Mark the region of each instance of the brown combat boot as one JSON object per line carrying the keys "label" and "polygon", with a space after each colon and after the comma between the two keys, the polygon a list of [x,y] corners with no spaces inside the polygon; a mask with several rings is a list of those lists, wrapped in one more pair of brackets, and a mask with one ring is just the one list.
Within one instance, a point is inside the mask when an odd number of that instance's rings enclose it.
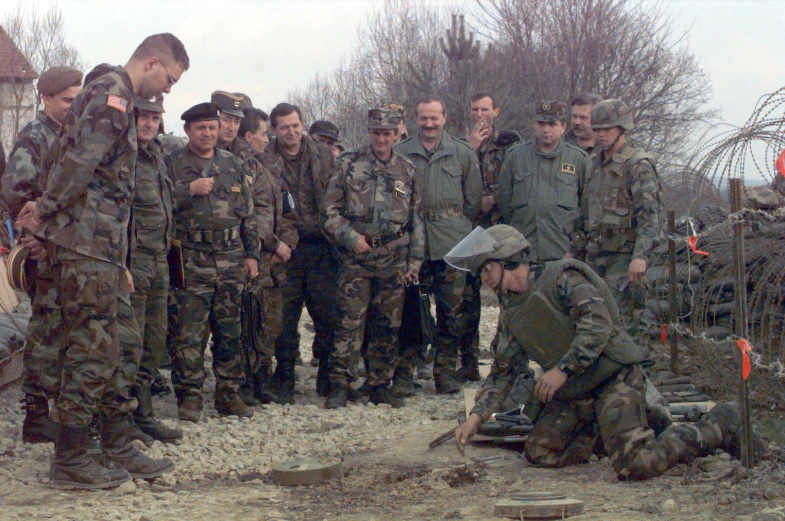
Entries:
{"label": "brown combat boot", "polygon": [[444,372],[434,375],[436,392],[438,394],[455,394],[462,390],[462,386],[455,379],[453,375],[445,372]]}
{"label": "brown combat boot", "polygon": [[390,391],[394,397],[401,398],[408,397],[414,395],[416,391],[414,386],[412,370],[408,367],[404,367],[404,364],[399,364],[394,373],[392,386]]}
{"label": "brown combat boot", "polygon": [[237,393],[217,393],[215,400],[215,407],[218,414],[226,416],[231,415],[242,417],[252,417],[254,413],[253,409],[247,405],[245,403]]}
{"label": "brown combat boot", "polygon": [[92,442],[88,427],[72,428],[60,425],[55,445],[55,454],[50,469],[50,485],[54,488],[70,490],[77,489],[91,490],[112,488],[128,481],[131,476],[126,470],[107,469],[96,461],[94,457],[88,454],[87,448]]}
{"label": "brown combat boot", "polygon": [[28,394],[25,398],[25,403],[24,408],[26,413],[22,429],[22,440],[26,443],[40,443],[55,442],[57,437],[57,425],[49,416],[48,400],[42,396],[37,396]]}
{"label": "brown combat boot", "polygon": [[134,478],[148,479],[153,478],[174,470],[175,466],[174,462],[167,458],[155,460],[147,456],[133,447],[129,436],[130,426],[127,417],[107,419],[101,420],[101,435],[102,463],[107,469],[114,470],[124,469]]}
{"label": "brown combat boot", "polygon": [[138,407],[134,413],[135,423],[138,429],[150,437],[163,443],[169,443],[183,438],[183,432],[177,429],[169,428],[158,420],[154,415],[151,387],[147,386],[143,386],[135,389],[135,393],[138,403]]}
{"label": "brown combat boot", "polygon": [[180,421],[189,421],[197,424],[200,420],[203,406],[201,396],[188,396],[178,401],[178,416]]}
{"label": "brown combat boot", "polygon": [[384,385],[373,386],[369,395],[369,401],[377,406],[384,403],[390,405],[394,408],[402,408],[405,404],[403,399],[394,396],[387,385],[383,384]]}

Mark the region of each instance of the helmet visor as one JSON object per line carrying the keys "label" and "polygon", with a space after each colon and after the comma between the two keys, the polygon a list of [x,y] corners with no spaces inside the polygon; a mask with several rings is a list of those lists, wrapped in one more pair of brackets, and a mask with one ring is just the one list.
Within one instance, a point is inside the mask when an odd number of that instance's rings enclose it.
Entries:
{"label": "helmet visor", "polygon": [[487,259],[489,255],[501,246],[484,228],[478,226],[468,235],[462,240],[448,253],[444,257],[445,262],[456,269],[473,272],[478,268],[480,263]]}

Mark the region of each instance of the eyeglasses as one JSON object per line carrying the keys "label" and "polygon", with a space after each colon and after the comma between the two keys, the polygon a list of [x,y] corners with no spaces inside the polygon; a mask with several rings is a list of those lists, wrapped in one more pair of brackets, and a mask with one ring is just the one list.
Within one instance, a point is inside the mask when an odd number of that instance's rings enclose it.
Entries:
{"label": "eyeglasses", "polygon": [[159,63],[167,75],[168,87],[172,87],[176,84],[178,80],[171,75],[167,69],[159,59]]}

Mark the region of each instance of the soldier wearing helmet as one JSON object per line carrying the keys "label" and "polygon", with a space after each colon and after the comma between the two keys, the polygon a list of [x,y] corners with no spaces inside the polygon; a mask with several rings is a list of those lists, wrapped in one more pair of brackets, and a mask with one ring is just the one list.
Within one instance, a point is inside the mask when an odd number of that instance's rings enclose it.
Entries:
{"label": "soldier wearing helmet", "polygon": [[625,320],[628,331],[639,341],[641,336],[637,322],[644,303],[642,281],[646,273],[650,253],[662,238],[661,215],[662,209],[661,184],[655,168],[653,156],[635,148],[626,139],[626,132],[634,128],[632,113],[625,103],[617,99],[608,99],[596,104],[591,112],[591,125],[597,136],[597,146],[589,172],[582,202],[580,218],[567,224],[566,229],[570,234],[572,254],[582,258],[608,283]]}
{"label": "soldier wearing helmet", "polygon": [[478,393],[469,419],[455,431],[456,444],[463,447],[491,415],[500,410],[518,374],[527,370],[530,359],[536,362],[546,371],[536,384],[526,411],[536,423],[526,442],[525,456],[532,464],[545,467],[558,467],[588,462],[600,435],[619,480],[637,480],[655,477],[671,467],[711,453],[720,447],[734,454],[741,434],[738,405],[719,404],[696,423],[669,427],[658,435],[649,426],[646,416],[645,378],[638,364],[645,355],[620,324],[620,313],[607,284],[584,263],[571,259],[558,260],[537,266],[528,264],[529,243],[521,233],[507,225],[496,225],[485,230],[478,227],[445,256],[445,261],[458,269],[473,272],[498,293],[505,310],[501,321],[494,365]]}

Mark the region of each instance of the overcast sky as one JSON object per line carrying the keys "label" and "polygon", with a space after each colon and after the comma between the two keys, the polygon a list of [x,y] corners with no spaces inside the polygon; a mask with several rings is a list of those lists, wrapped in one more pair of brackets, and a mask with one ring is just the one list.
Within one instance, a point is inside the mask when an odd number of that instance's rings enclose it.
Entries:
{"label": "overcast sky", "polygon": [[[189,1],[61,0],[57,3],[64,13],[69,41],[77,47],[91,67],[102,62],[123,64],[145,36],[159,32],[172,32],[183,40],[191,59],[191,68],[166,99],[168,129],[179,127],[179,114],[194,104],[207,100],[214,89],[248,92],[255,105],[267,110],[285,98],[288,89],[305,86],[317,71],[327,72],[343,57],[347,57],[357,43],[357,30],[371,12],[383,4],[378,0],[253,0]],[[689,40],[692,51],[712,79],[714,94],[712,106],[722,109],[723,120],[743,125],[761,95],[775,91],[785,84],[785,2],[754,0],[673,0],[666,5],[680,27],[692,27]],[[24,0],[23,6],[35,6],[43,13],[49,5],[50,0]],[[0,18],[17,7],[13,0],[0,1]],[[454,2],[473,8],[473,0]]]}

